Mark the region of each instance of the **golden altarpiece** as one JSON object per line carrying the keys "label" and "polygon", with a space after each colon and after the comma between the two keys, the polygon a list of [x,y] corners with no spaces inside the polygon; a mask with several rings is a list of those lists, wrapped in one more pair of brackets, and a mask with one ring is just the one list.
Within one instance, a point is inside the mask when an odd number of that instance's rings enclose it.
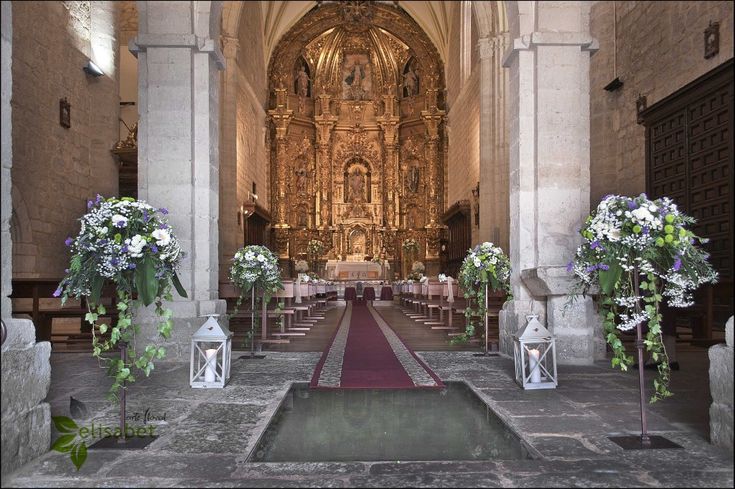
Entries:
{"label": "golden altarpiece", "polygon": [[[414,259],[425,261],[428,273],[437,273],[444,228],[440,220],[445,203],[444,77],[440,56],[423,31],[401,8],[390,4],[367,2],[320,3],[286,34],[274,51],[268,73],[271,92],[269,122],[274,245],[283,262],[305,255],[309,240],[318,239],[326,245],[321,259],[368,259],[375,256],[390,260],[392,272],[405,271]],[[406,257],[401,244],[411,237],[419,243],[419,252]]]}

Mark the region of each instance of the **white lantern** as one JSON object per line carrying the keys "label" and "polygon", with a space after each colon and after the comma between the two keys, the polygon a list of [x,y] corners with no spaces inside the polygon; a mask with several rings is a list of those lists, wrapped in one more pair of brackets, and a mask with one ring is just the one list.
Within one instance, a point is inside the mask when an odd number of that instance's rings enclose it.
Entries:
{"label": "white lantern", "polygon": [[545,389],[554,388],[558,385],[555,342],[555,338],[538,320],[538,315],[530,315],[526,317],[528,323],[513,336],[514,344],[515,372],[516,381],[525,389]]}
{"label": "white lantern", "polygon": [[227,327],[222,326],[216,321],[217,314],[211,314],[206,321],[192,337],[190,368],[190,384],[192,388],[223,388],[229,379],[232,348],[232,339],[233,333],[229,331]]}

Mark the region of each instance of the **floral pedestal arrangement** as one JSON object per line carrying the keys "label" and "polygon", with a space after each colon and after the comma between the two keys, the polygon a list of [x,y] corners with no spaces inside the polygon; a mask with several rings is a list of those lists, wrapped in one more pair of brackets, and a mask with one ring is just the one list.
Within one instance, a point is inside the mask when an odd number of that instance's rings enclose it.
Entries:
{"label": "floral pedestal arrangement", "polygon": [[[171,337],[173,327],[172,311],[164,305],[164,301],[171,301],[173,287],[182,298],[187,296],[177,276],[177,271],[184,254],[165,217],[167,209],[156,209],[144,202],[127,197],[103,199],[99,194],[96,200],[88,202],[88,213],[81,218],[81,230],[76,238],[67,238],[66,244],[72,252],[69,268],[53,296],[61,297],[63,305],[69,298],[86,297],[89,310],[85,318],[92,326],[92,339],[93,355],[106,367],[113,382],[109,392],[109,397],[120,402],[121,439],[125,440],[125,399],[126,385],[134,382],[136,369],[148,377],[154,368],[154,360],[162,359],[166,354],[165,347],[149,344],[141,350],[136,349],[135,336],[139,329],[132,312],[139,307],[154,304],[158,332],[161,338]],[[105,283],[115,284],[117,320],[113,325],[97,321],[108,312],[100,299]],[[121,354],[118,360],[104,354],[118,348]],[[67,445],[54,447],[59,451],[63,448],[72,448]]]}
{"label": "floral pedestal arrangement", "polygon": [[475,333],[474,317],[482,317],[485,330],[484,335],[484,355],[489,355],[487,310],[488,304],[488,292],[493,291],[505,291],[511,299],[510,277],[511,269],[509,258],[503,253],[502,249],[489,242],[484,242],[471,250],[465,258],[459,271],[459,282],[468,301],[468,307],[464,310],[467,321],[466,329],[463,335],[457,336],[452,341],[456,343],[468,341]]}
{"label": "floral pedestal arrangement", "polygon": [[263,299],[263,314],[272,295],[283,288],[280,270],[278,266],[278,258],[266,246],[252,245],[239,249],[235,254],[230,271],[230,278],[235,286],[239,288],[240,292],[233,315],[236,314],[245,296],[249,291],[251,298],[251,327],[249,339],[251,350],[250,358],[255,358],[255,326],[257,318],[257,301]]}
{"label": "floral pedestal arrangement", "polygon": [[[584,241],[577,251],[575,259],[567,268],[579,278],[575,293],[586,292],[592,286],[599,286],[600,312],[603,318],[606,339],[613,352],[612,365],[625,371],[633,362],[633,357],[627,354],[620,337],[621,332],[635,329],[639,372],[641,416],[641,442],[646,448],[652,444],[648,434],[644,401],[644,347],[658,365],[658,375],[653,381],[654,392],[650,400],[652,403],[672,395],[668,388],[670,377],[669,361],[662,339],[660,306],[664,300],[672,307],[687,307],[693,304],[692,295],[694,290],[702,284],[716,281],[717,275],[707,261],[708,255],[696,245],[707,241],[696,236],[687,228],[695,221],[681,212],[670,198],[651,200],[643,194],[635,198],[612,195],[605,197],[587,220],[581,231]],[[644,339],[643,324],[648,326]]]}

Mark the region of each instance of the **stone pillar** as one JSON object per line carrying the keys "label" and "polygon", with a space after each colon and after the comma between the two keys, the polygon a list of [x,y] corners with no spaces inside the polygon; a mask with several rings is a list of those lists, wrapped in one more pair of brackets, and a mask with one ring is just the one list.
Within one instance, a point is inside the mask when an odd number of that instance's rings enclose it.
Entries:
{"label": "stone pillar", "polygon": [[492,37],[479,39],[480,65],[480,137],[480,193],[479,197],[480,215],[479,241],[491,241],[507,252],[509,247],[508,224],[508,135],[506,109],[506,97],[509,71],[502,67],[502,59],[509,42],[509,32],[504,32]]}
{"label": "stone pillar", "polygon": [[525,322],[525,315],[531,312],[538,313],[556,337],[559,364],[589,364],[604,353],[599,319],[589,298],[577,297],[573,306],[564,310],[573,277],[565,268],[580,242],[578,230],[589,212],[590,168],[589,123],[589,58],[598,43],[590,36],[588,26],[589,2],[539,2],[534,7],[526,14],[534,18],[525,24],[536,31],[520,33],[520,37],[514,39],[503,63],[510,71],[508,115],[510,123],[510,256],[513,269],[512,280],[514,300],[506,303],[501,319],[501,351],[512,356],[512,336]]}
{"label": "stone pillar", "polygon": [[[137,5],[139,16],[139,35],[130,43],[131,51],[138,56],[139,123],[138,146],[139,182],[139,197],[154,206],[168,208],[169,220],[186,254],[179,275],[188,295],[187,299],[176,297],[168,306],[173,309],[175,322],[173,336],[162,344],[167,347],[167,360],[188,360],[191,336],[204,322],[203,315],[210,313],[225,314],[226,302],[218,299],[219,131],[219,70],[224,69],[224,60],[218,43],[221,2],[155,2],[139,1]],[[137,313],[143,332],[137,337],[140,343],[161,342],[152,319],[152,307]]]}
{"label": "stone pillar", "polygon": [[48,451],[50,446],[50,407],[48,403],[42,402],[47,395],[50,383],[50,342],[35,343],[35,327],[31,321],[11,318],[12,306],[9,297],[12,290],[12,244],[10,232],[10,220],[12,212],[11,183],[12,152],[11,115],[12,77],[12,2],[2,2],[0,35],[1,39],[2,87],[0,112],[1,116],[1,134],[0,195],[1,201],[0,224],[0,244],[2,248],[2,278],[0,284],[0,315],[7,328],[7,337],[2,346],[1,384],[2,414],[1,444],[2,448],[1,471],[3,480],[15,469]]}
{"label": "stone pillar", "polygon": [[733,452],[733,377],[734,372],[733,327],[733,316],[726,322],[726,343],[712,346],[709,350],[710,367],[709,371],[711,396],[713,401],[709,409],[710,421],[710,435],[711,443]]}
{"label": "stone pillar", "polygon": [[245,220],[241,215],[239,222],[237,216],[242,203],[238,198],[238,185],[237,136],[238,78],[238,67],[236,61],[239,45],[238,39],[230,36],[221,36],[222,46],[222,51],[226,61],[226,69],[222,72],[221,83],[220,125],[219,200],[219,277],[227,277],[232,258],[239,247],[243,245],[243,231]]}

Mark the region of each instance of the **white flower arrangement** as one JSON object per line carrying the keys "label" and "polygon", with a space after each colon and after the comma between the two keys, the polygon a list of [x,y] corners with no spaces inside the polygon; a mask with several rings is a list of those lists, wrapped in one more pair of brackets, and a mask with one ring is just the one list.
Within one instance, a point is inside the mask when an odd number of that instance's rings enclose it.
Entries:
{"label": "white flower arrangement", "polygon": [[586,292],[592,285],[598,285],[600,290],[601,307],[606,337],[613,350],[612,364],[625,370],[634,360],[625,353],[618,331],[628,331],[647,321],[648,328],[645,344],[658,364],[659,377],[654,381],[655,392],[650,402],[668,397],[669,361],[662,343],[659,307],[664,298],[672,307],[689,307],[693,302],[692,297],[694,290],[704,283],[715,282],[718,276],[707,261],[708,255],[695,245],[707,241],[696,236],[686,228],[695,220],[681,213],[672,200],[666,197],[652,201],[643,194],[635,198],[613,195],[606,196],[586,221],[580,232],[584,239],[568,269],[576,275],[578,281],[575,293]]}
{"label": "white flower arrangement", "polygon": [[277,257],[266,247],[257,245],[251,245],[240,249],[235,253],[230,271],[230,278],[235,285],[241,289],[241,295],[255,288],[263,292],[267,301],[274,293],[283,288],[281,279],[281,275]]}
{"label": "white flower arrangement", "polygon": [[[85,319],[92,324],[92,336],[93,355],[109,365],[108,374],[114,378],[109,397],[115,398],[123,382],[134,382],[133,368],[139,368],[147,377],[154,367],[153,360],[165,357],[165,348],[154,344],[147,345],[142,353],[136,352],[134,338],[136,328],[132,312],[138,305],[146,306],[155,303],[155,313],[159,319],[158,332],[164,338],[170,337],[173,327],[172,312],[163,306],[163,300],[172,300],[172,285],[180,296],[187,297],[177,275],[184,254],[165,217],[168,212],[165,208],[156,209],[145,202],[128,197],[103,199],[99,194],[96,199],[88,202],[88,212],[80,219],[81,227],[76,239],[69,237],[65,242],[72,252],[69,269],[53,295],[62,299],[62,305],[70,297],[86,297],[90,311]],[[100,302],[101,291],[106,281],[116,285],[118,319],[116,324],[97,323],[98,318],[108,312]],[[127,345],[127,361],[113,360],[103,354],[118,347],[122,343]]]}
{"label": "white flower arrangement", "polygon": [[309,266],[306,260],[297,260],[294,267],[297,273],[304,273],[308,272],[309,268]]}
{"label": "white flower arrangement", "polygon": [[452,339],[456,343],[466,341],[476,333],[472,319],[476,317],[484,317],[486,312],[485,307],[486,284],[489,291],[505,291],[508,299],[512,298],[510,283],[511,268],[510,261],[501,248],[490,242],[484,242],[469,250],[461,266],[459,274],[459,282],[466,296],[472,298],[472,305],[465,309],[465,314],[468,319],[465,333]]}
{"label": "white flower arrangement", "polygon": [[448,275],[441,273],[443,274],[439,274],[438,277],[439,282],[445,283],[446,282],[447,282]]}
{"label": "white flower arrangement", "polygon": [[307,247],[307,253],[311,255],[316,256],[320,255],[324,249],[324,244],[321,240],[313,239],[308,242]]}

